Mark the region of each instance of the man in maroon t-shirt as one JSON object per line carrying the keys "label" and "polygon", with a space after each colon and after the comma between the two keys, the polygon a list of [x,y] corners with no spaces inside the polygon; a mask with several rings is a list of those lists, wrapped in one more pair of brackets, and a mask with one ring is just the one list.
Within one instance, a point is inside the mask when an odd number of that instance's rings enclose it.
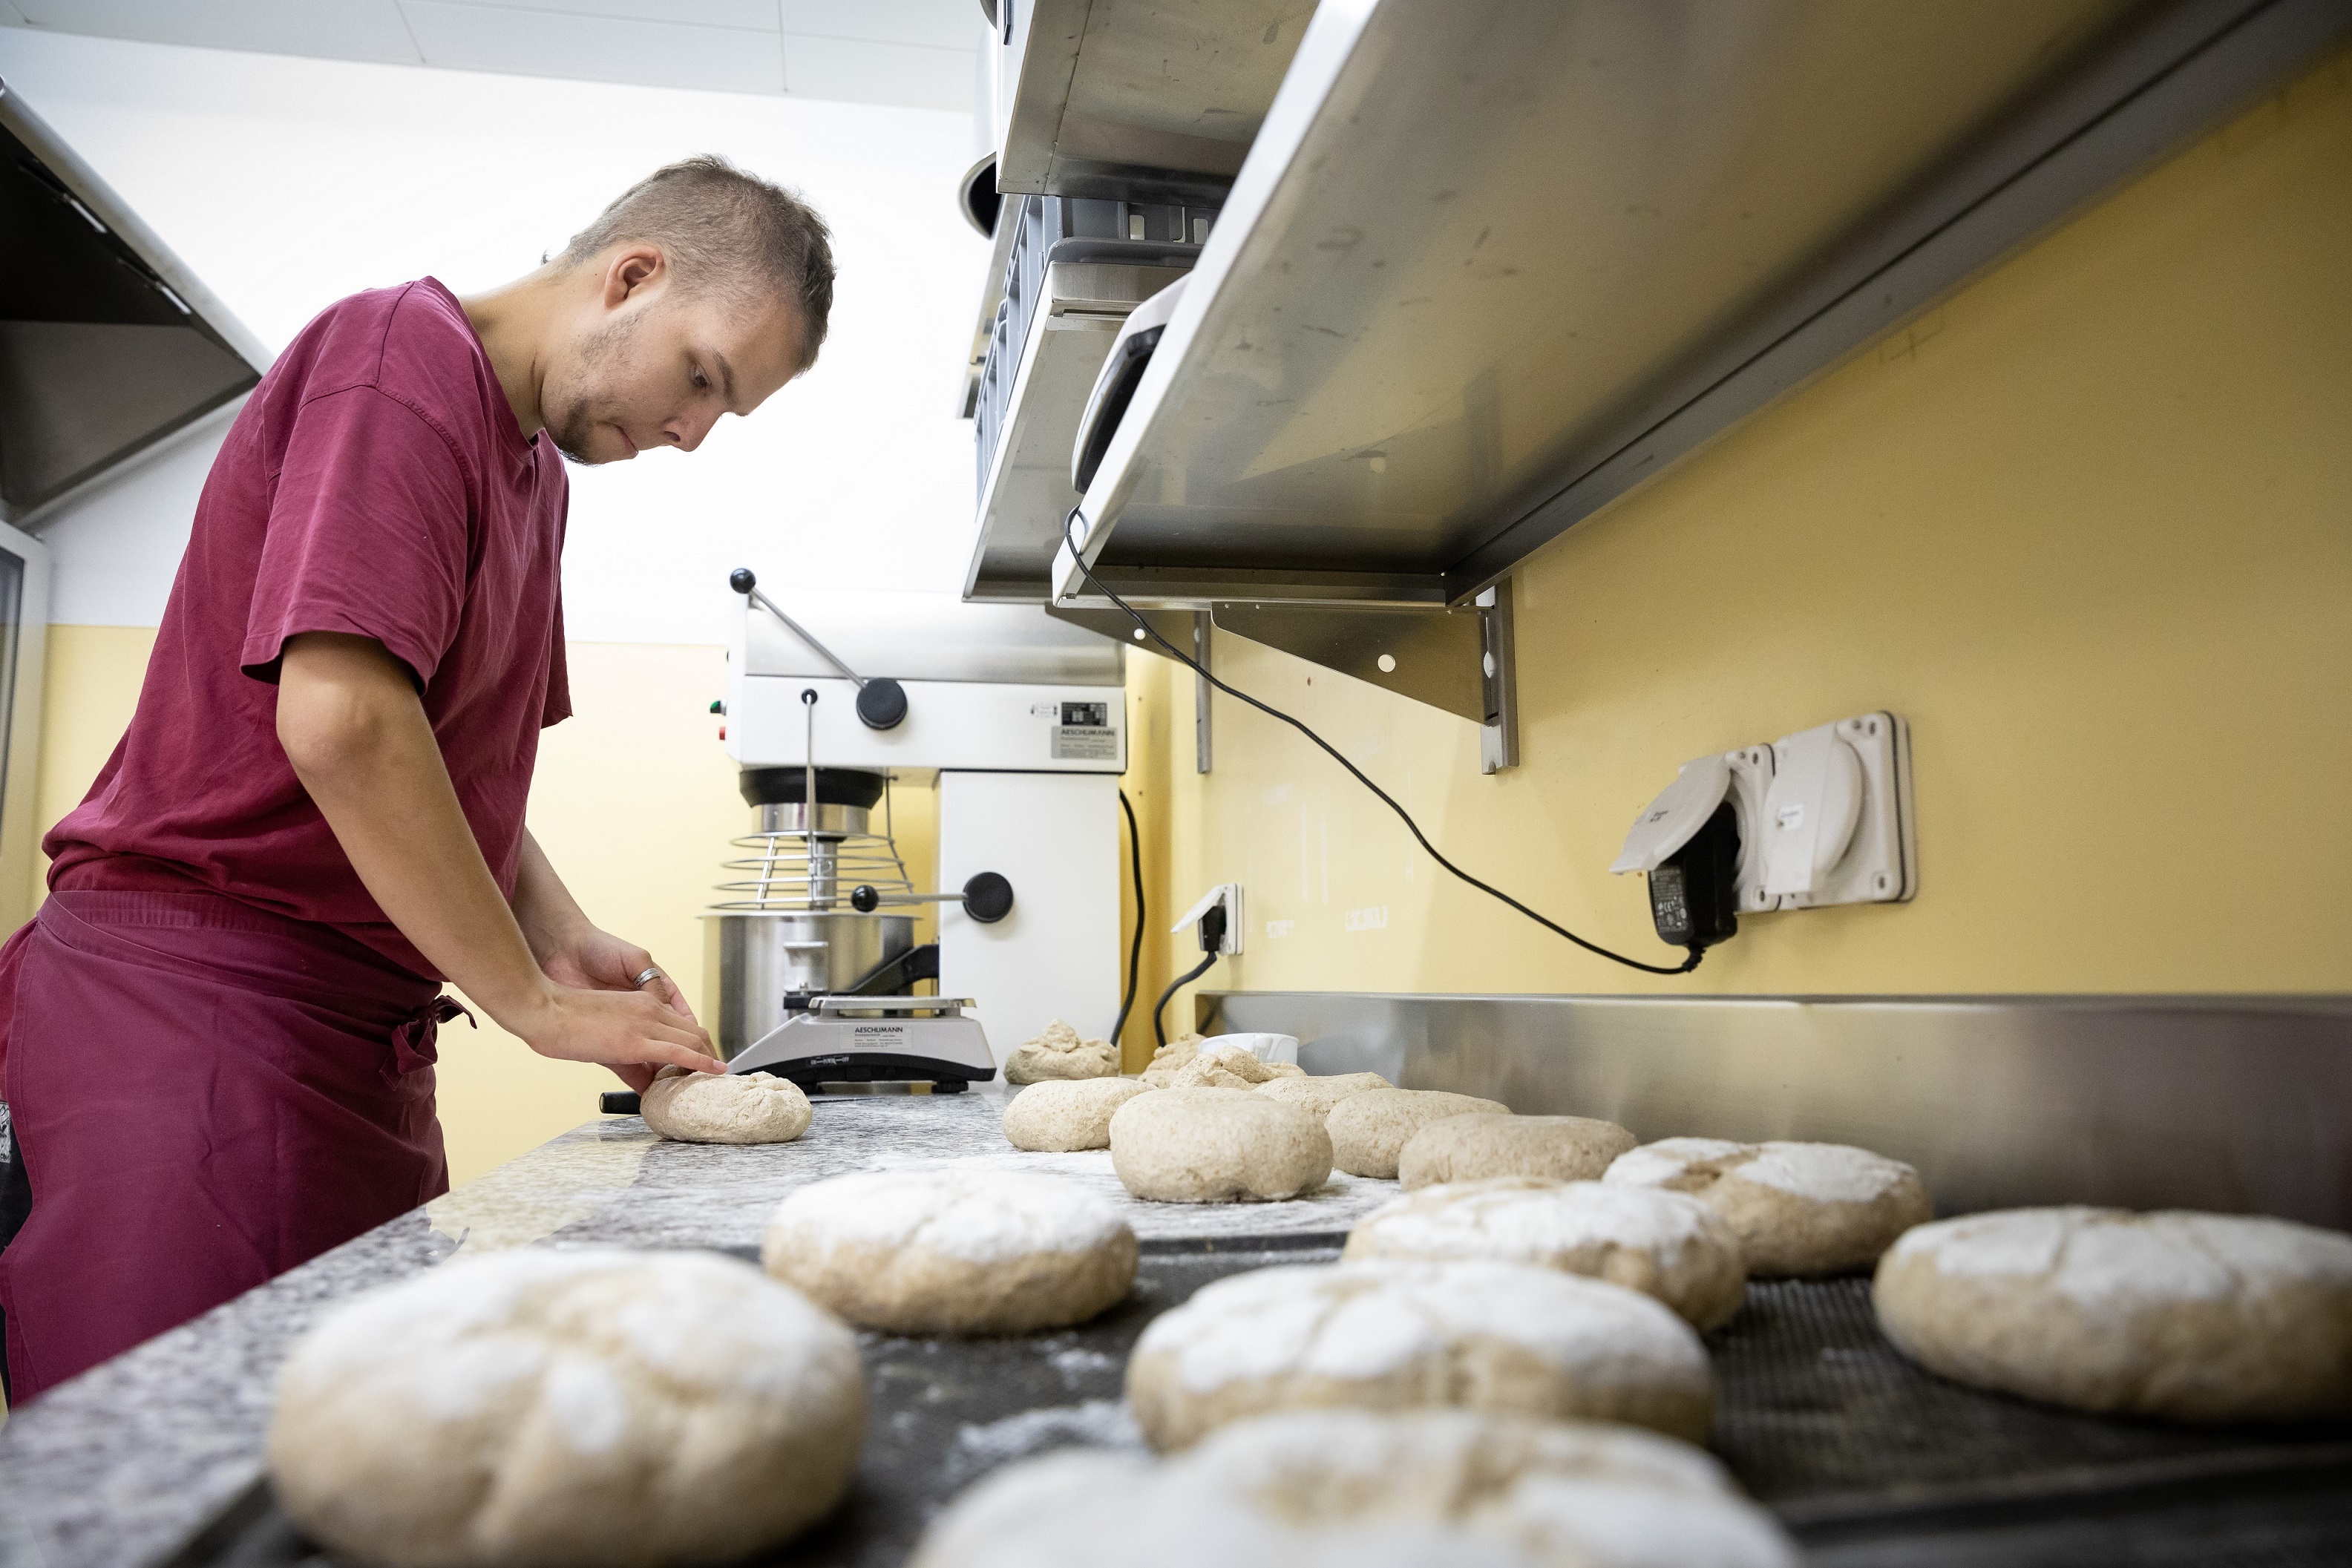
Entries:
{"label": "man in maroon t-shirt", "polygon": [[591,925],[523,824],[539,729],[569,715],[558,574],[569,491],[562,462],[624,461],[649,445],[695,449],[722,413],[746,414],[814,361],[827,328],[834,269],[824,225],[792,194],[710,158],[666,167],[624,194],[552,262],[505,288],[462,301],[434,278],[354,296],[326,309],[281,354],[237,417],[209,475],[131,726],[83,803],[47,835],[51,896],[0,953],[0,1066],[16,1142],[0,1216],[29,1214],[0,1256],[5,1372],[17,1402],[447,1189],[431,1069],[436,1025],[456,1014],[445,979],[542,1055],[604,1063],[638,1089],[663,1065],[722,1070],[682,995],[643,949]]}

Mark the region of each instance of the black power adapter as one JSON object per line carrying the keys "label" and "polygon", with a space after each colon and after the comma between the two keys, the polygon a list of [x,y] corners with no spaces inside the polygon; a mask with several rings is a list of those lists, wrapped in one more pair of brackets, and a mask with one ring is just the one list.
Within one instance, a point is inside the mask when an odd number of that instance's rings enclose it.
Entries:
{"label": "black power adapter", "polygon": [[1698,951],[1737,935],[1738,878],[1741,846],[1737,814],[1729,801],[1719,806],[1701,830],[1650,873],[1648,883],[1654,924],[1661,941]]}

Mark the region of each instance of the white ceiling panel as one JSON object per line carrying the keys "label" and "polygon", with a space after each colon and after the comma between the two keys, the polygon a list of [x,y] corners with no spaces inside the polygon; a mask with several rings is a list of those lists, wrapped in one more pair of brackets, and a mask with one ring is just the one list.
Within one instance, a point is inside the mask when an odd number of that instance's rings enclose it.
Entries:
{"label": "white ceiling panel", "polygon": [[453,3],[448,0],[402,0],[402,6],[427,65],[654,86],[774,94],[786,89],[777,34]]}
{"label": "white ceiling panel", "polygon": [[970,111],[974,84],[973,54],[969,51],[787,35],[782,38],[785,82],[788,92],[799,96],[931,109]]}
{"label": "white ceiling panel", "polygon": [[815,37],[916,45],[972,51],[987,22],[976,0],[780,0],[782,29],[789,33]]}
{"label": "white ceiling panel", "polygon": [[0,0],[0,25],[11,25],[21,26],[26,24],[26,20],[9,0]]}
{"label": "white ceiling panel", "polygon": [[417,49],[394,0],[12,0],[27,24],[63,31],[149,41],[376,62],[420,63]]}
{"label": "white ceiling panel", "polygon": [[776,0],[457,0],[461,3],[538,11],[775,32],[781,27]]}

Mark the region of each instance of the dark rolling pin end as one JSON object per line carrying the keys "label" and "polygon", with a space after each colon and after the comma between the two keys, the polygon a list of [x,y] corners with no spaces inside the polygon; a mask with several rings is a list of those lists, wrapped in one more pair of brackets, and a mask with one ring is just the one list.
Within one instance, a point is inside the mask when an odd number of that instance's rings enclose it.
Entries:
{"label": "dark rolling pin end", "polygon": [[605,1092],[601,1094],[601,1113],[610,1115],[630,1115],[641,1113],[640,1095],[632,1092]]}

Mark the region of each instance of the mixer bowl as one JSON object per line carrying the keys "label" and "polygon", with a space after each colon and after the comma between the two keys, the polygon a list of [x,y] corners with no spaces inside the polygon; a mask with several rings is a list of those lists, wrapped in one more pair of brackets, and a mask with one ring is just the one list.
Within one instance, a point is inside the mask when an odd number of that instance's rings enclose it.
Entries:
{"label": "mixer bowl", "polygon": [[717,999],[715,1019],[705,1019],[724,1058],[730,1060],[785,1020],[785,996],[844,988],[913,946],[914,915],[846,911],[783,911],[713,913],[705,915],[704,998]]}

